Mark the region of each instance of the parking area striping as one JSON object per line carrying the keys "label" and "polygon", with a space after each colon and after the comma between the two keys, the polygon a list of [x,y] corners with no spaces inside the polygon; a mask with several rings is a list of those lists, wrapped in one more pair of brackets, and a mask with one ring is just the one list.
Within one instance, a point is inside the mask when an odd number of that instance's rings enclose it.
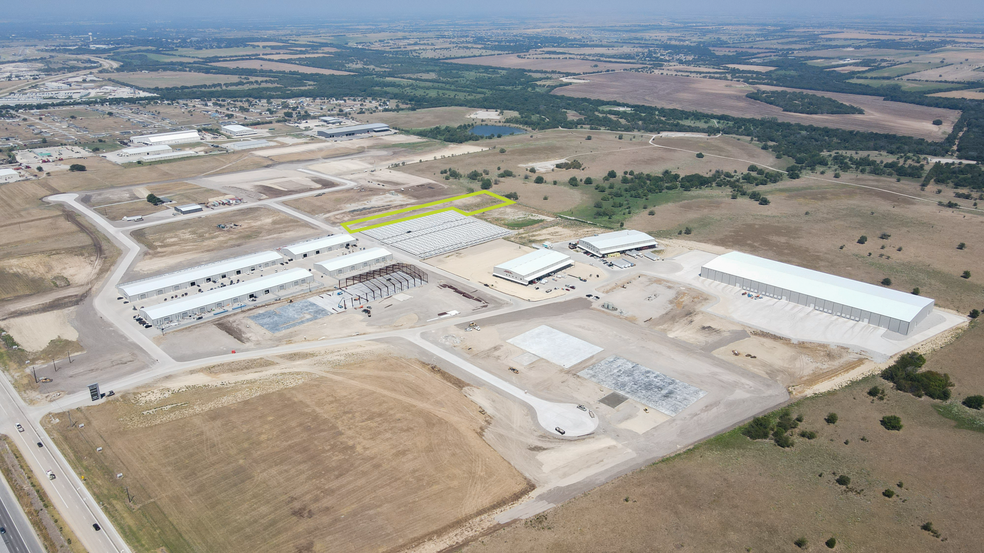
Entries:
{"label": "parking area striping", "polygon": [[[454,211],[465,216],[473,215],[514,204],[514,201],[487,190],[479,191],[418,205],[385,212],[347,222],[340,225],[348,232],[353,233],[382,227],[399,222],[407,221],[430,215],[448,211]],[[486,195],[500,201],[501,203],[466,212],[456,207],[451,206],[401,218],[395,220],[354,229],[351,227],[357,224],[414,211],[455,201],[474,197],[480,195]]]}

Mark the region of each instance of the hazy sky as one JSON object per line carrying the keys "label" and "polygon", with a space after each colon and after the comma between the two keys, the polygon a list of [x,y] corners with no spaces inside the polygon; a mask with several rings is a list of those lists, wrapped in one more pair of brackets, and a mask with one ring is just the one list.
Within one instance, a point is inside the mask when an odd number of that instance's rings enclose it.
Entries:
{"label": "hazy sky", "polygon": [[[735,16],[753,19],[842,19],[858,25],[902,18],[912,19],[915,23],[946,19],[961,23],[984,22],[984,0],[609,0],[372,0],[367,2],[326,0],[67,0],[4,0],[0,21],[21,22],[28,26],[73,23],[111,23],[138,24],[144,22],[230,22],[252,21],[256,23],[304,22],[309,23],[328,22],[339,19],[351,20],[438,19],[447,20],[498,17],[536,22],[554,15],[566,20],[588,18],[597,23],[634,21],[686,17],[729,20]],[[16,28],[1,28],[0,33],[16,32]]]}

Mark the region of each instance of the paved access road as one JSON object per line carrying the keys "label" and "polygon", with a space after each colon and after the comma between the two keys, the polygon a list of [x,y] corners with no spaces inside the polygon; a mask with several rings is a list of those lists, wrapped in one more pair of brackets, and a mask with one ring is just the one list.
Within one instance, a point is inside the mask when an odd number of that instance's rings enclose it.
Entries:
{"label": "paved access road", "polygon": [[8,483],[0,477],[0,519],[0,527],[4,528],[6,532],[0,536],[0,553],[44,553],[44,549],[40,543]]}

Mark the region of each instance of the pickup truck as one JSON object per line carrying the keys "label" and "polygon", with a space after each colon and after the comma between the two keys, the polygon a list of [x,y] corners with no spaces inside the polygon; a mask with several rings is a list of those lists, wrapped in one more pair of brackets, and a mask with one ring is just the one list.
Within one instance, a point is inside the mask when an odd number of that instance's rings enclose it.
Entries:
{"label": "pickup truck", "polygon": [[47,470],[46,473],[49,480],[54,480],[56,477],[54,473],[50,470]]}

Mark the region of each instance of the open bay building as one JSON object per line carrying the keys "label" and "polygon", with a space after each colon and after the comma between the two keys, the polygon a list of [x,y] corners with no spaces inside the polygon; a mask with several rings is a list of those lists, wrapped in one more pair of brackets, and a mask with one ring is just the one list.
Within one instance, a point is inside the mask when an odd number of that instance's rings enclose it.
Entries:
{"label": "open bay building", "polygon": [[272,297],[280,297],[302,291],[299,287],[312,285],[314,281],[313,275],[307,269],[295,268],[239,283],[188,296],[188,297],[141,308],[139,312],[144,319],[159,328],[170,325],[179,324],[190,318],[196,318],[207,314],[219,315],[231,310],[241,309],[254,302]]}
{"label": "open bay building", "polygon": [[885,328],[904,335],[908,334],[934,309],[934,300],[919,296],[738,252],[732,252],[717,257],[702,266],[700,276],[764,296],[788,301],[826,313]]}
{"label": "open bay building", "polygon": [[203,286],[210,283],[217,283],[223,279],[248,275],[265,268],[280,264],[284,260],[278,252],[266,251],[225,260],[118,285],[119,292],[129,301],[146,299],[160,296],[194,286]]}
{"label": "open bay building", "polygon": [[657,246],[657,241],[647,234],[636,230],[624,230],[583,238],[577,241],[577,247],[597,257],[603,257],[629,250],[653,248]]}
{"label": "open bay building", "polygon": [[556,272],[567,267],[572,264],[571,258],[565,253],[549,249],[540,249],[495,266],[492,275],[521,284],[528,285],[532,281]]}

